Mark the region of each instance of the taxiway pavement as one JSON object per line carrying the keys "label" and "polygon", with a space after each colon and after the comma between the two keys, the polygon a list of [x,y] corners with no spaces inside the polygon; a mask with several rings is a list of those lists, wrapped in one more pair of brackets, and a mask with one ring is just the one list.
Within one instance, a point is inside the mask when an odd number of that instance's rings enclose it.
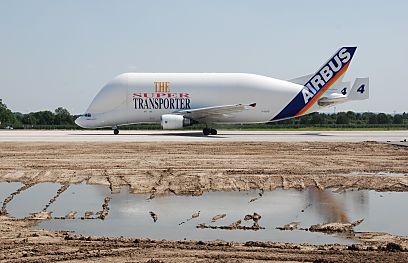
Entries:
{"label": "taxiway pavement", "polygon": [[201,131],[192,131],[188,130],[174,131],[170,131],[156,130],[152,131],[142,130],[121,130],[119,135],[113,135],[112,131],[108,130],[0,130],[0,142],[33,142],[37,141],[44,142],[125,142],[190,142],[245,141],[296,142],[308,141],[331,142],[351,142],[374,141],[396,143],[407,147],[408,145],[404,140],[408,140],[408,130],[388,131],[253,131],[221,130],[218,135],[212,136],[204,136]]}

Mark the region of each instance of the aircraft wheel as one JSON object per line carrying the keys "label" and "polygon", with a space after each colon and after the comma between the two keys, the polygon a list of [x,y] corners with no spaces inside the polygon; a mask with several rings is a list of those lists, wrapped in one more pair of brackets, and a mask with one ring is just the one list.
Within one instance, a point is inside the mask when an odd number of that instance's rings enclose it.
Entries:
{"label": "aircraft wheel", "polygon": [[212,129],[210,130],[211,134],[212,135],[217,135],[217,130],[216,129]]}
{"label": "aircraft wheel", "polygon": [[118,129],[114,129],[114,134],[117,135],[119,134],[119,130]]}
{"label": "aircraft wheel", "polygon": [[210,134],[211,132],[212,131],[208,128],[204,128],[203,130],[203,134],[206,136]]}

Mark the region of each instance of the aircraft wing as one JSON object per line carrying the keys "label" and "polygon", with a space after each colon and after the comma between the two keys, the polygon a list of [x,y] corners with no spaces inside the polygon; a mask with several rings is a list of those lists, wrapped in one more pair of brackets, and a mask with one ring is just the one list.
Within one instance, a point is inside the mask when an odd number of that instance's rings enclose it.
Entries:
{"label": "aircraft wing", "polygon": [[216,119],[221,116],[224,117],[229,114],[240,112],[248,109],[256,107],[256,103],[246,104],[238,104],[218,106],[207,107],[194,109],[184,110],[179,111],[175,112],[175,114],[182,115],[188,118],[190,118],[197,121],[201,121],[204,119]]}

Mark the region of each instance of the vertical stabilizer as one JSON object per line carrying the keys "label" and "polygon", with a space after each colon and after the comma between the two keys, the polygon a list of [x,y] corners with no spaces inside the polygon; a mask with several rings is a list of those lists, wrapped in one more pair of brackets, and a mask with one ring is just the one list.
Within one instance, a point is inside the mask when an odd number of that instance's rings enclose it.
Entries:
{"label": "vertical stabilizer", "polygon": [[339,78],[341,78],[348,68],[356,50],[356,47],[342,47],[314,74],[309,79],[305,84],[303,88],[281,112],[271,120],[277,120],[300,116],[306,113],[313,106],[326,90],[330,88]]}

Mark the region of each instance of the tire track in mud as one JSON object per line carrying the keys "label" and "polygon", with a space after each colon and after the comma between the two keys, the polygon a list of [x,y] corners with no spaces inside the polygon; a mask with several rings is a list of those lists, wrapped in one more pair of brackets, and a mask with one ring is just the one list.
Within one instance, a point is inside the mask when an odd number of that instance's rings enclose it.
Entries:
{"label": "tire track in mud", "polygon": [[102,210],[97,212],[96,214],[97,218],[103,220],[108,216],[110,208],[109,207],[109,203],[111,199],[110,197],[105,197],[104,199],[104,203],[102,205]]}
{"label": "tire track in mud", "polygon": [[[130,262],[129,260],[137,258],[138,262],[160,262],[151,259],[162,259],[166,262],[192,262],[198,260],[204,262],[225,262],[229,261],[246,262],[272,261],[323,262],[404,262],[406,252],[400,251],[398,245],[392,246],[388,244],[361,244],[349,246],[345,245],[324,245],[290,244],[266,242],[253,242],[239,243],[219,241],[170,241],[162,240],[158,241],[147,239],[111,238],[84,236],[71,233],[61,233],[49,243],[40,242],[45,233],[39,233],[39,237],[22,240],[5,241],[6,245],[13,242],[12,246],[3,245],[0,249],[0,259],[9,262],[33,262],[78,261],[83,260],[113,262]],[[17,248],[9,251],[7,247]],[[391,253],[393,247],[398,248]]]}
{"label": "tire track in mud", "polygon": [[7,197],[6,197],[0,210],[0,215],[6,215],[8,214],[7,210],[7,206],[14,198],[14,197],[18,195],[22,192],[28,189],[34,185],[35,184],[25,184],[14,192],[12,193]]}
{"label": "tire track in mud", "polygon": [[224,191],[262,189],[269,190],[281,187],[302,189],[311,186],[316,186],[322,189],[336,187],[369,189],[381,191],[408,191],[408,177],[365,175],[350,174],[354,172],[389,172],[408,173],[408,148],[396,147],[373,142],[359,143],[282,143],[258,142],[245,143],[224,142],[220,143],[86,143],[87,148],[81,143],[34,143],[8,143],[0,145],[0,150],[14,153],[0,159],[0,181],[18,181],[29,184],[44,182],[52,182],[73,184],[82,181],[92,184],[108,185],[112,193],[128,185],[132,193],[148,193],[152,196],[171,193],[182,195],[199,195],[207,191]]}
{"label": "tire track in mud", "polygon": [[51,219],[51,212],[47,212],[48,208],[57,200],[60,195],[68,189],[70,185],[68,184],[63,184],[57,191],[55,195],[50,199],[43,209],[39,212],[35,212],[30,214],[29,216],[25,217],[25,219],[34,219],[38,220],[45,219]]}
{"label": "tire track in mud", "polygon": [[[142,262],[155,258],[168,262],[184,262],[201,260],[207,262],[235,260],[240,261],[280,260],[305,261],[319,260],[353,262],[383,261],[388,262],[406,260],[406,252],[398,250],[390,253],[391,249],[399,248],[396,243],[408,252],[408,238],[374,233],[358,233],[360,244],[355,246],[335,245],[284,244],[268,242],[251,242],[243,243],[208,241],[161,241],[137,239],[92,237],[60,232],[39,231],[31,229],[34,220],[19,220],[6,217],[8,203],[17,195],[37,183],[46,182],[56,182],[64,185],[82,182],[105,185],[113,192],[123,186],[128,186],[130,192],[159,194],[170,193],[192,195],[199,195],[206,191],[225,191],[258,189],[271,190],[278,188],[305,188],[312,186],[320,189],[335,188],[341,190],[350,188],[371,189],[382,191],[408,191],[408,177],[397,177],[370,175],[354,175],[350,172],[379,172],[383,171],[408,173],[408,149],[372,143],[261,143],[58,143],[5,143],[0,145],[0,151],[5,150],[14,154],[0,157],[0,181],[13,181],[13,175],[25,184],[6,198],[0,213],[0,260],[13,262],[54,262],[60,260],[77,260],[127,262],[134,258]],[[110,199],[105,198],[101,210],[94,215],[108,216]]]}
{"label": "tire track in mud", "polygon": [[111,193],[112,193],[114,192],[113,187],[113,183],[110,176],[106,174],[108,173],[107,172],[105,169],[105,175],[107,180],[109,184],[109,188]]}
{"label": "tire track in mud", "polygon": [[[158,176],[155,177],[159,177],[158,178],[151,189],[151,194],[149,198],[149,199],[153,199],[157,196],[165,195],[166,194],[171,193],[175,194],[174,189],[173,191],[170,187],[169,179],[174,177],[173,171],[170,167],[159,172]],[[148,171],[147,175],[152,175],[152,173]]]}
{"label": "tire track in mud", "polygon": [[56,195],[53,196],[45,206],[42,211],[42,212],[46,212],[49,207],[52,204],[57,200],[60,195],[68,189],[70,185],[69,184],[65,184],[61,186],[57,191]]}

